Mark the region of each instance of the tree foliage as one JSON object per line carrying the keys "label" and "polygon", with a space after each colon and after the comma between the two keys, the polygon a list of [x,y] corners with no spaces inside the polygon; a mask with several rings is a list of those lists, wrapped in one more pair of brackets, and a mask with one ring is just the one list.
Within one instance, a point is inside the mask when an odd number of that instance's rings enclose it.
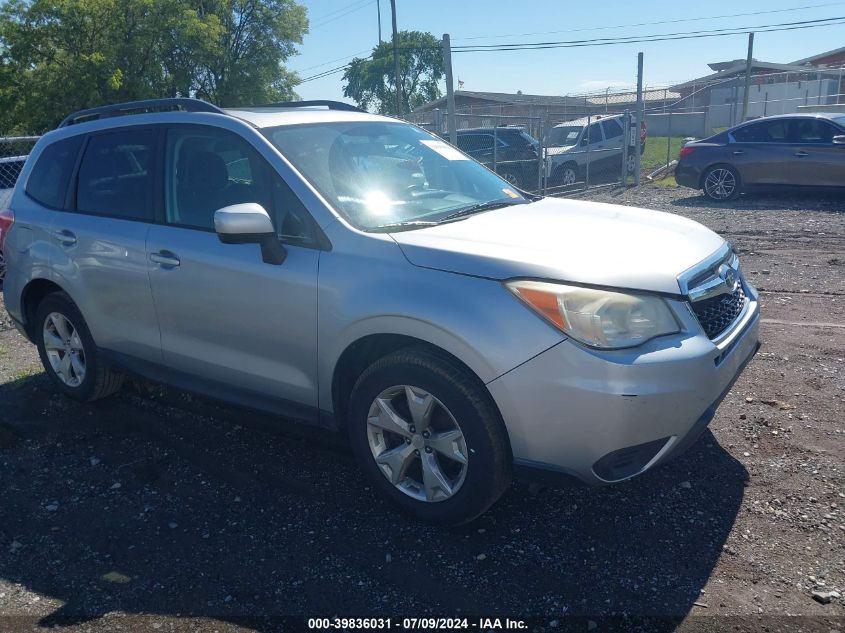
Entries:
{"label": "tree foliage", "polygon": [[[444,73],[441,43],[432,33],[416,31],[399,31],[398,36],[399,62],[403,112],[407,113],[417,107],[442,95],[439,85]],[[374,48],[371,56],[363,59],[355,58],[344,73],[344,95],[352,99],[362,108],[384,114],[395,113],[395,78],[392,42],[383,42]]]}
{"label": "tree foliage", "polygon": [[290,98],[298,78],[282,65],[294,53],[308,27],[305,9],[293,0],[9,0],[0,8],[0,131],[36,132],[51,128],[69,112],[91,106],[137,99],[173,96],[197,96],[222,105],[238,105]]}

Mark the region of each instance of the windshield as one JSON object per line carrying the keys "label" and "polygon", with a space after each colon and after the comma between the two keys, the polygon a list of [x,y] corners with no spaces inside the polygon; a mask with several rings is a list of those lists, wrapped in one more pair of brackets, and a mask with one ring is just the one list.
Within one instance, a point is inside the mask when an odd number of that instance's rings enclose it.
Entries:
{"label": "windshield", "polygon": [[459,213],[502,204],[520,204],[528,201],[506,182],[444,141],[413,126],[401,123],[348,121],[285,126],[261,130],[265,135],[317,190],[352,224],[360,229],[371,230],[409,223],[437,222]]}
{"label": "windshield", "polygon": [[836,117],[832,119],[841,126],[845,127],[845,117]]}
{"label": "windshield", "polygon": [[553,127],[549,133],[547,145],[551,147],[559,147],[575,145],[579,136],[583,129],[583,126],[566,126],[562,127]]}

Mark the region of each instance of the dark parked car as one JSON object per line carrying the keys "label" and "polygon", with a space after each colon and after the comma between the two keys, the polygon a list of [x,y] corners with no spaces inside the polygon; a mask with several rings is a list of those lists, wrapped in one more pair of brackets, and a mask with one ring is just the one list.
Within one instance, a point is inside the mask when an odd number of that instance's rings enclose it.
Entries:
{"label": "dark parked car", "polygon": [[721,201],[735,199],[742,191],[783,186],[790,187],[845,187],[845,113],[815,113],[773,116],[748,122],[705,139],[688,143],[681,149],[675,177],[679,185],[701,190],[712,200]]}
{"label": "dark parked car", "polygon": [[457,146],[468,155],[492,169],[495,161],[495,171],[512,185],[519,188],[535,188],[538,178],[538,159],[539,143],[521,127],[513,126],[500,126],[463,129],[457,131]]}

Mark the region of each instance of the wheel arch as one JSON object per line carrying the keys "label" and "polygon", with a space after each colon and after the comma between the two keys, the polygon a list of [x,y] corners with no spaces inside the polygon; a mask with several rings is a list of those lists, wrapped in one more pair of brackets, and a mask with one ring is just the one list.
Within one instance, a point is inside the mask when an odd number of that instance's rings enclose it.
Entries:
{"label": "wheel arch", "polygon": [[454,365],[464,372],[474,382],[501,420],[510,446],[510,441],[507,435],[507,429],[496,401],[477,372],[457,356],[440,346],[420,338],[406,334],[386,333],[375,333],[363,336],[350,343],[341,353],[334,367],[331,383],[331,398],[336,424],[340,427],[345,427],[348,401],[355,383],[364,370],[380,358],[401,349],[416,348],[426,351]]}
{"label": "wheel arch", "polygon": [[50,294],[57,292],[67,292],[64,288],[54,281],[46,278],[37,278],[28,282],[23,289],[21,293],[21,313],[23,317],[23,325],[26,333],[30,340],[35,340],[35,316],[39,305],[44,298]]}

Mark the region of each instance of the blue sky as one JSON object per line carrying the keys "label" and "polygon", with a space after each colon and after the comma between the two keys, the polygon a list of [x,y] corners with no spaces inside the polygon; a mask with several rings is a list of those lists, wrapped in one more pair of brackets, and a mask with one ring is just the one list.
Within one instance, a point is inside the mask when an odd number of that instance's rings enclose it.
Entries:
{"label": "blue sky", "polygon": [[[712,0],[708,2],[612,0],[601,2],[575,2],[568,0],[397,0],[398,29],[429,31],[438,36],[449,32],[454,45],[510,43],[646,35],[772,24],[845,16],[845,2],[818,0]],[[636,52],[645,53],[645,84],[659,87],[710,73],[706,63],[746,57],[747,40],[745,34],[722,37],[596,47],[507,52],[462,53],[453,55],[454,72],[468,90],[554,94],[574,94],[636,84]],[[287,65],[304,77],[343,65],[352,55],[368,55],[378,38],[377,1],[381,2],[383,38],[390,39],[390,0],[298,0],[307,7],[312,27],[297,55]],[[811,29],[755,34],[755,59],[785,63],[845,45],[845,25]],[[302,84],[295,89],[303,99],[342,99],[342,72]],[[681,22],[635,26],[630,25],[676,20]],[[719,18],[711,16],[748,15]]]}

